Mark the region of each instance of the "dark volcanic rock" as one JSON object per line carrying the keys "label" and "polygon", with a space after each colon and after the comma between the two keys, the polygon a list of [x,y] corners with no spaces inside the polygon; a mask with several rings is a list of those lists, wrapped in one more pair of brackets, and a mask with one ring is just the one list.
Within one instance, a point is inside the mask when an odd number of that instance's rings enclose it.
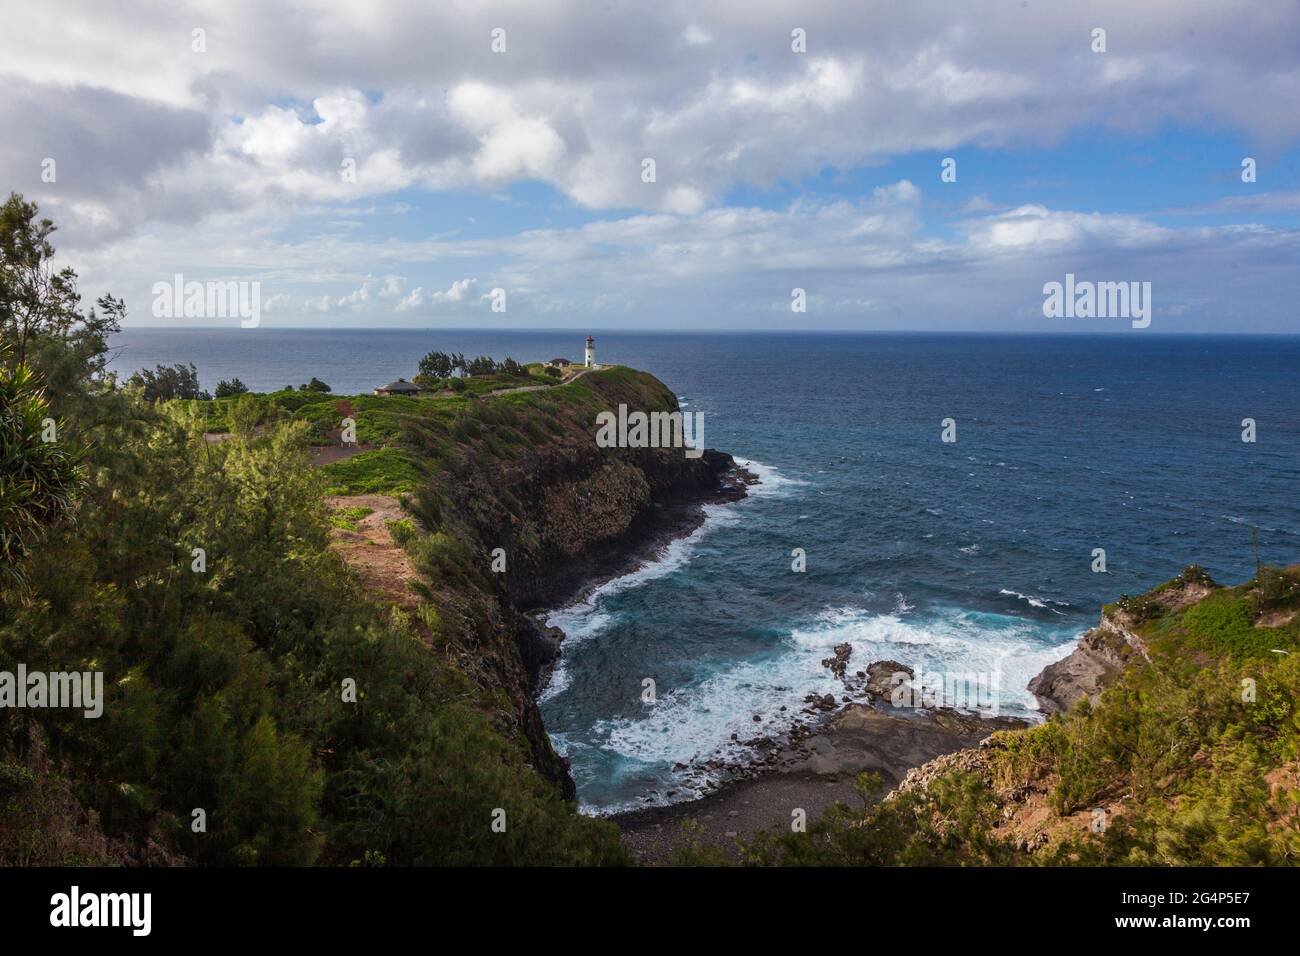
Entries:
{"label": "dark volcanic rock", "polygon": [[845,677],[848,661],[851,655],[852,647],[849,643],[845,642],[834,647],[834,656],[822,660],[820,664],[830,669],[834,676],[841,679]]}
{"label": "dark volcanic rock", "polygon": [[536,696],[560,654],[560,646],[565,634],[560,628],[547,626],[542,620],[531,615],[521,615],[518,635],[520,655],[529,679],[531,691]]}
{"label": "dark volcanic rock", "polygon": [[[596,443],[595,413],[597,408],[676,412],[675,393],[649,374],[624,369],[615,374],[589,374],[574,388],[596,400],[549,399],[520,407],[494,402],[479,402],[454,430],[442,464],[411,498],[410,510],[426,529],[439,531],[466,547],[469,557],[461,586],[439,585],[439,611],[460,652],[473,661],[472,678],[499,703],[491,714],[497,726],[511,729],[527,744],[532,765],[571,798],[576,788],[547,734],[534,698],[558,655],[558,633],[521,612],[561,604],[587,587],[627,571],[676,536],[693,531],[703,520],[703,503],[744,498],[749,479],[728,455],[710,450],[689,458],[682,448],[601,448]],[[505,554],[505,573],[490,568],[490,557],[499,547]]]}
{"label": "dark volcanic rock", "polygon": [[1023,727],[1026,722],[1010,718],[987,719],[942,708],[924,716],[884,713],[867,705],[851,704],[821,727],[793,734],[788,744],[771,748],[760,765],[748,767],[741,778],[697,801],[614,816],[635,855],[646,863],[664,860],[674,843],[681,840],[681,822],[693,818],[700,827],[700,841],[731,848],[730,833],[750,838],[760,829],[779,830],[789,827],[791,808],[803,808],[811,821],[836,801],[857,805],[860,801],[854,782],[858,774],[870,770],[880,775],[887,791],[902,781],[909,771],[940,755],[976,747],[995,730]]}
{"label": "dark volcanic rock", "polygon": [[889,700],[892,692],[899,682],[893,676],[900,673],[906,674],[909,680],[915,677],[912,668],[892,660],[876,661],[867,667],[867,680],[865,688],[868,693],[885,700]]}

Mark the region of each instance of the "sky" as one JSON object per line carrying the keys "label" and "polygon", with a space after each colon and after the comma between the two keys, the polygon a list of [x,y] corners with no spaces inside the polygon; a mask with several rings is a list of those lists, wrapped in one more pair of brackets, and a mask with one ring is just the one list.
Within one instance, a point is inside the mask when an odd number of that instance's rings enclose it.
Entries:
{"label": "sky", "polygon": [[[1192,0],[887,2],[467,2],[463,0],[136,2],[0,0],[0,188],[21,192],[58,224],[59,261],[76,269],[87,302],[107,292],[127,300],[127,326],[239,324],[237,318],[174,316],[160,303],[159,284],[237,282],[256,290],[261,326],[1094,332],[1300,332],[1300,3]],[[1046,317],[1045,283],[1150,282],[1151,324],[1139,331],[1124,317]]]}

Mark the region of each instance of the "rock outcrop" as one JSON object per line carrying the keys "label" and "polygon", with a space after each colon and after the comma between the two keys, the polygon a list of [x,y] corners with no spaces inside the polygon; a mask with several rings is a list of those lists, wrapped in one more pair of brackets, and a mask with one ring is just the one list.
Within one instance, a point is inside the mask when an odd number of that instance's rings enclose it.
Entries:
{"label": "rock outcrop", "polygon": [[1029,682],[1028,688],[1046,713],[1068,712],[1085,696],[1094,704],[1102,691],[1116,678],[1135,651],[1119,632],[1103,626],[1090,630],[1081,637],[1074,651],[1061,660],[1049,665]]}
{"label": "rock outcrop", "polygon": [[[1108,606],[1103,612],[1098,626],[1085,633],[1072,653],[1045,668],[1029,682],[1028,688],[1045,712],[1068,712],[1085,696],[1095,705],[1101,693],[1135,659],[1149,662],[1150,654],[1145,642],[1137,633],[1131,615],[1120,606]],[[1153,593],[1144,600],[1161,605],[1165,612],[1180,610],[1202,599],[1212,588],[1196,581],[1177,581]]]}
{"label": "rock outcrop", "polygon": [[478,403],[453,425],[454,447],[429,440],[427,452],[442,465],[411,501],[411,509],[425,529],[466,545],[466,556],[444,561],[442,579],[430,582],[447,636],[452,638],[479,685],[507,704],[492,715],[497,723],[527,743],[531,764],[572,798],[575,788],[564,761],[554,752],[534,699],[559,655],[562,631],[547,627],[528,611],[561,603],[591,583],[623,572],[636,557],[674,536],[688,532],[703,520],[703,502],[743,498],[747,479],[729,455],[710,450],[689,458],[682,448],[601,448],[596,445],[596,414],[626,405],[630,411],[677,412],[676,395],[653,376],[622,367],[584,375],[581,381],[552,389],[493,397]]}

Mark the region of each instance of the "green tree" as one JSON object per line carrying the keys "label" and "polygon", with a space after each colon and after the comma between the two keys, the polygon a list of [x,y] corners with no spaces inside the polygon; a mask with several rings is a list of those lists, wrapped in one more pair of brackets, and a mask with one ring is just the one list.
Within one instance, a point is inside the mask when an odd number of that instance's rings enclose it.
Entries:
{"label": "green tree", "polygon": [[419,362],[419,369],[422,374],[439,379],[449,378],[453,370],[452,357],[440,351],[430,351]]}
{"label": "green tree", "polygon": [[222,380],[218,382],[214,392],[214,397],[218,399],[240,395],[248,392],[248,388],[242,382],[239,378],[235,377],[230,380]]}
{"label": "green tree", "polygon": [[14,192],[0,208],[0,329],[4,341],[12,343],[15,364],[27,364],[31,341],[38,336],[56,334],[75,323],[79,300],[75,274],[69,267],[56,271],[52,264],[54,249],[49,237],[57,230],[51,219],[37,219],[38,206]]}
{"label": "green tree", "polygon": [[149,401],[180,399],[211,400],[211,395],[202,389],[199,383],[197,369],[192,362],[188,366],[179,363],[172,366],[157,365],[155,370],[143,369],[133,373],[126,382],[130,385],[141,387],[145,399]]}
{"label": "green tree", "polygon": [[232,429],[235,433],[243,435],[251,435],[261,417],[261,407],[256,397],[250,394],[242,394],[230,406],[229,413]]}
{"label": "green tree", "polygon": [[14,584],[22,582],[21,563],[35,540],[50,526],[71,516],[82,482],[81,451],[71,445],[66,424],[50,417],[48,404],[31,370],[23,363],[11,370],[0,366],[0,578]]}
{"label": "green tree", "polygon": [[[122,301],[106,295],[97,301],[98,311],[80,312],[75,273],[70,268],[58,269],[53,265],[54,249],[50,238],[56,230],[51,220],[38,218],[37,204],[24,201],[21,195],[12,194],[0,209],[0,340],[11,347],[0,356],[0,364],[11,370],[23,363],[39,378],[55,415],[66,416],[73,428],[79,431],[102,419],[113,399],[107,395],[112,380],[106,371],[109,335],[119,330],[125,307]],[[121,402],[116,403],[115,415],[122,412]]]}

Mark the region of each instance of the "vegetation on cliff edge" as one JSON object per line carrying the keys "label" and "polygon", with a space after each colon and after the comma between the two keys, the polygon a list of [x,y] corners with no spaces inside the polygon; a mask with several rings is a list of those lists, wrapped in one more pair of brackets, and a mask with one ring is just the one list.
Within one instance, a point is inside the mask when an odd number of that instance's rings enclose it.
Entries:
{"label": "vegetation on cliff edge", "polygon": [[[449,645],[430,638],[428,621],[375,603],[330,546],[330,523],[321,499],[328,479],[310,466],[312,419],[296,412],[338,399],[296,392],[301,404],[239,394],[223,407],[246,411],[226,442],[209,442],[205,401],[149,403],[142,384],[123,388],[105,370],[107,339],[123,313],[122,303],[105,298],[97,311],[81,311],[74,273],[52,271],[49,224],[38,219],[34,205],[13,196],[0,212],[0,333],[24,352],[0,356],[7,377],[23,362],[41,382],[63,448],[85,449],[84,475],[69,515],[50,513],[29,553],[7,553],[5,573],[21,570],[27,586],[0,591],[0,671],[84,671],[104,674],[103,717],[63,708],[5,709],[0,715],[0,865],[87,863],[330,864],[547,864],[623,862],[627,858],[612,825],[582,817],[535,768],[535,754]],[[371,415],[360,397],[367,437],[380,442],[403,426],[402,399],[389,399]],[[504,833],[491,827],[497,809],[505,811]],[[355,681],[355,703],[344,691]]]}
{"label": "vegetation on cliff edge", "polygon": [[[1263,568],[1256,579],[1238,587],[1204,589],[1207,578],[1197,568],[1141,597],[1142,621],[1125,621],[1149,651],[1149,664],[1136,655],[1094,706],[1083,697],[1070,714],[1024,730],[997,732],[983,748],[938,759],[927,786],[905,787],[882,801],[865,791],[862,807],[836,806],[803,834],[764,835],[745,849],[745,859],[754,864],[817,865],[1295,865],[1300,858],[1300,568]],[[725,863],[723,853],[694,845],[679,853],[679,863]]]}

